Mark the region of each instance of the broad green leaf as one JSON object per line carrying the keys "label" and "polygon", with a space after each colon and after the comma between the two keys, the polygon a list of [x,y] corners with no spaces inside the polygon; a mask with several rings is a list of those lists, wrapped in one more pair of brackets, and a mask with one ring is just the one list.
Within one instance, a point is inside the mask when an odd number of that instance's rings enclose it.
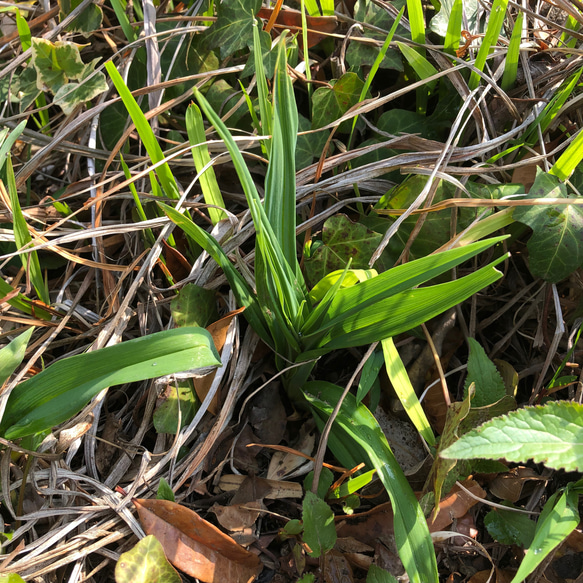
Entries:
{"label": "broad green leaf", "polygon": [[220,359],[210,335],[204,328],[185,327],[152,334],[98,350],[66,358],[55,363],[33,377],[16,386],[9,396],[4,416],[0,425],[0,434],[9,439],[14,439],[49,429],[76,414],[100,391],[109,386],[145,380],[198,368],[220,365]]}
{"label": "broad green leaf", "polygon": [[385,569],[374,564],[371,564],[367,574],[366,583],[398,583],[397,579],[390,573]]}
{"label": "broad green leaf", "polygon": [[317,558],[329,551],[333,548],[337,537],[334,519],[334,515],[329,505],[322,499],[311,491],[307,491],[302,506],[302,517],[304,530],[302,540],[310,549],[310,556]]}
{"label": "broad green leaf", "polygon": [[131,550],[121,554],[115,568],[115,583],[161,583],[181,583],[182,579],[178,573],[166,558],[163,547],[154,535],[148,535],[137,543]]}
{"label": "broad green leaf", "polygon": [[[313,93],[312,100],[312,128],[317,129],[335,121],[339,118],[358,102],[364,83],[355,72],[347,72],[340,79],[336,80],[331,88],[325,87],[320,87]],[[338,131],[346,132],[350,130],[350,120],[341,124]]]}
{"label": "broad green leaf", "polygon": [[495,540],[504,545],[519,545],[523,547],[529,547],[533,540],[536,524],[529,516],[523,513],[496,509],[492,509],[484,518],[484,524],[490,535]]}
{"label": "broad green leaf", "polygon": [[53,43],[45,39],[32,37],[32,64],[37,72],[37,87],[41,90],[49,89],[54,94],[64,85],[71,80],[79,79],[85,70],[85,66],[81,58],[79,50],[80,45],[71,42],[59,41]]}
{"label": "broad green leaf", "polygon": [[[324,500],[330,488],[334,482],[334,475],[329,468],[323,467],[319,478],[318,485],[318,489],[317,493],[318,497]],[[312,489],[314,473],[315,472],[311,471],[306,476],[304,480],[303,487],[306,492]]]}
{"label": "broad green leaf", "polygon": [[159,499],[169,500],[173,502],[175,501],[175,497],[174,493],[172,489],[164,477],[161,477],[158,486],[156,498]]}
{"label": "broad green leaf", "polygon": [[[554,283],[558,282],[566,278],[583,264],[583,242],[581,236],[583,232],[583,209],[575,205],[539,205],[530,207],[518,207],[514,209],[513,218],[517,221],[527,225],[534,231],[527,245],[529,252],[529,269],[533,275]],[[567,198],[566,186],[555,176],[539,171],[529,194],[533,198]]]}
{"label": "broad green leaf", "polygon": [[206,327],[210,322],[218,316],[216,305],[216,291],[206,289],[191,283],[182,286],[177,296],[171,300],[171,310],[172,316],[177,327],[192,326]]}
{"label": "broad green leaf", "polygon": [[483,407],[494,403],[503,398],[506,394],[504,382],[493,362],[489,359],[481,345],[474,338],[469,338],[470,351],[467,368],[468,372],[465,383],[465,394],[467,395],[468,388],[471,384],[475,384],[475,394],[472,400],[472,407]]}
{"label": "broad green leaf", "polygon": [[209,48],[220,48],[221,59],[223,59],[252,43],[253,34],[252,30],[254,18],[261,6],[261,0],[231,0],[220,2],[217,7],[217,20],[205,34]]}
{"label": "broad green leaf", "polygon": [[322,240],[320,244],[312,242],[312,251],[310,257],[304,260],[306,276],[309,283],[314,284],[332,272],[346,267],[348,260],[352,259],[351,268],[356,269],[367,269],[370,258],[382,239],[381,235],[370,230],[360,223],[351,221],[345,214],[339,214],[326,220],[321,233]]}
{"label": "broad green leaf", "polygon": [[434,434],[409,378],[407,371],[394,343],[392,338],[382,339],[382,346],[385,364],[389,379],[405,411],[414,425],[421,435],[429,445],[434,446],[436,442]]}
{"label": "broad green leaf", "polygon": [[580,520],[578,509],[578,494],[568,487],[563,493],[557,492],[548,500],[538,520],[533,540],[516,574],[511,583],[521,583],[545,558],[550,552],[565,540],[578,525]]}
{"label": "broad green leaf", "polygon": [[537,463],[543,463],[550,468],[563,469],[567,471],[580,471],[583,467],[583,405],[571,402],[550,402],[543,406],[528,407],[512,412],[507,415],[493,419],[465,435],[442,452],[441,456],[447,459],[470,459],[475,458],[498,459],[503,458],[512,462],[526,462],[531,458]]}
{"label": "broad green leaf", "polygon": [[[390,497],[394,513],[395,540],[400,557],[412,583],[437,583],[438,579],[435,554],[426,521],[418,501],[392,452],[384,435],[375,418],[362,403],[357,405],[353,394],[348,394],[342,403],[341,410],[334,423],[329,442],[330,449],[343,465],[350,467],[355,456],[375,468]],[[329,416],[343,391],[341,387],[322,381],[313,381],[305,385],[306,396],[317,421],[325,421]],[[349,457],[344,457],[345,448],[339,447],[345,439],[350,443]]]}
{"label": "broad green leaf", "polygon": [[[367,30],[366,36],[383,42],[395,21],[388,12],[370,0],[358,0],[355,5],[354,12],[354,19],[365,24],[373,25],[376,30]],[[380,52],[379,46],[373,46],[353,40],[349,45],[346,54],[347,61],[353,71],[359,70],[364,66],[372,67]],[[380,68],[403,71],[402,59],[398,51],[388,49],[380,64]],[[406,2],[400,1],[392,3],[395,8],[401,9]],[[406,34],[402,26],[398,30],[399,34]],[[377,29],[383,29],[384,33]]]}
{"label": "broad green leaf", "polygon": [[[328,131],[320,131],[315,133],[311,133],[306,135],[298,135],[295,157],[296,170],[300,170],[308,166],[313,162],[314,158],[319,158],[324,150],[329,133]],[[311,125],[310,120],[298,113],[298,131],[305,132],[311,130]]]}
{"label": "broad green leaf", "polygon": [[[90,3],[73,22],[66,27],[67,32],[81,32],[85,37],[89,37],[100,28],[103,16],[102,10],[98,4],[94,3]],[[62,20],[67,16],[80,4],[82,0],[57,0],[61,11],[60,18]]]}
{"label": "broad green leaf", "polygon": [[21,363],[24,358],[27,346],[31,336],[35,328],[31,327],[15,338],[7,345],[0,349],[0,385],[7,381],[11,375]]}
{"label": "broad green leaf", "polygon": [[314,304],[320,302],[341,277],[343,277],[340,288],[349,287],[377,276],[378,272],[374,269],[358,270],[351,269],[346,271],[344,278],[343,275],[346,270],[338,270],[330,273],[320,280],[311,290],[309,296]]}
{"label": "broad green leaf", "polygon": [[191,422],[194,417],[199,402],[193,389],[189,381],[182,381],[176,384],[179,385],[169,384],[161,398],[164,399],[153,413],[153,421],[154,427],[157,433],[166,433],[174,435]]}
{"label": "broad green leaf", "polygon": [[90,100],[108,90],[108,87],[105,76],[101,71],[94,71],[96,64],[102,59],[96,59],[86,65],[82,74],[77,83],[67,83],[61,86],[54,95],[54,103],[60,106],[66,115],[70,115],[78,105]]}
{"label": "broad green leaf", "polygon": [[[191,103],[187,109],[186,114],[185,121],[193,159],[197,173],[201,173],[206,166],[206,169],[199,179],[203,195],[206,203],[220,207],[226,207],[217,181],[215,172],[212,166],[207,166],[211,161],[208,149],[202,116],[200,110],[196,104]],[[227,216],[224,211],[216,208],[208,208],[209,215],[213,224],[214,225]]]}

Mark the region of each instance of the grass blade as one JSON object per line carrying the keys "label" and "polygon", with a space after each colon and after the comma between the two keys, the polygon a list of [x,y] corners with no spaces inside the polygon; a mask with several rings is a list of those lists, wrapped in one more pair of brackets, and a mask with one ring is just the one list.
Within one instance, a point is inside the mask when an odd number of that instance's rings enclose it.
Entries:
{"label": "grass blade", "polygon": [[[165,156],[152,129],[143,112],[123,80],[113,63],[110,61],[105,64],[106,69],[116,88],[131,118],[151,160],[155,164],[164,160]],[[167,197],[171,199],[176,199],[180,198],[178,186],[171,171],[169,165],[165,162],[156,169],[156,173],[164,190]]]}
{"label": "grass blade", "polygon": [[6,346],[0,350],[0,385],[6,382],[11,375],[21,363],[24,358],[27,346],[31,336],[35,328],[33,326],[14,339]]}
{"label": "grass blade", "polygon": [[462,28],[463,10],[463,5],[462,0],[455,0],[452,6],[448,23],[444,44],[444,51],[454,56],[459,48]]}
{"label": "grass blade", "polygon": [[[487,58],[490,53],[491,48],[497,44],[501,29],[505,18],[508,0],[494,0],[488,21],[486,32],[479,50],[474,65],[479,71],[483,71],[486,63]],[[480,75],[476,72],[472,72],[470,77],[469,84],[470,91],[476,89],[480,82]]]}
{"label": "grass blade", "polygon": [[583,131],[579,131],[578,135],[575,138],[569,145],[552,167],[549,173],[557,176],[560,180],[565,181],[570,177],[583,158]]}
{"label": "grass blade", "polygon": [[[186,127],[189,140],[192,147],[191,151],[196,170],[200,175],[199,179],[204,199],[206,203],[221,207],[226,207],[217,181],[215,172],[213,167],[209,165],[211,160],[206,142],[206,138],[202,116],[200,110],[196,104],[191,103],[187,109],[185,119]],[[209,208],[208,210],[213,226],[221,220],[227,218],[225,212],[216,208]]]}
{"label": "grass blade", "polygon": [[509,44],[501,86],[504,91],[508,91],[513,87],[516,80],[521,41],[522,37],[522,28],[524,13],[520,12],[516,20]]}
{"label": "grass blade", "polygon": [[60,360],[37,375],[16,386],[9,396],[4,416],[0,425],[0,433],[10,440],[46,430],[65,421],[78,412],[101,390],[109,386],[140,381],[197,368],[220,365],[221,361],[210,334],[204,329],[195,327],[183,327],[153,334],[94,351]]}
{"label": "grass blade", "polygon": [[410,419],[427,443],[432,446],[436,445],[435,437],[424,411],[411,383],[406,369],[394,343],[392,338],[388,338],[381,341],[387,373],[395,391]]}
{"label": "grass blade", "polygon": [[[28,227],[20,206],[12,163],[10,157],[6,157],[5,164],[3,170],[4,177],[8,191],[13,219],[13,229],[15,241],[17,248],[22,250],[31,247],[32,239],[30,235]],[[39,297],[45,304],[50,305],[50,298],[47,285],[43,277],[37,251],[33,250],[28,253],[20,255],[23,267]]]}
{"label": "grass blade", "polygon": [[[360,461],[367,461],[370,467],[375,468],[390,497],[394,514],[395,539],[399,554],[410,580],[414,583],[438,583],[437,566],[432,541],[425,518],[416,497],[409,484],[375,418],[362,403],[357,405],[354,395],[348,394],[342,404],[342,408],[334,423],[331,435],[335,434],[336,440],[329,442],[330,449],[342,464],[352,463],[353,459],[346,460],[342,459],[343,452],[335,450],[335,444],[342,439],[339,435],[344,434],[352,443],[351,451],[359,450]],[[341,387],[322,381],[314,381],[305,384],[306,397],[312,408],[321,417],[327,419],[343,391]]]}

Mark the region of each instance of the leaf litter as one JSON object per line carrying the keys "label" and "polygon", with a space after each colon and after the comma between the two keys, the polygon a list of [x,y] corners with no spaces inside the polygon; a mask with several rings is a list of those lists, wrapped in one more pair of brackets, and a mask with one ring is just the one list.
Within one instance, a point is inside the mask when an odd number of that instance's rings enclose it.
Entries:
{"label": "leaf litter", "polygon": [[[1,474],[4,501],[8,556],[0,571],[35,578],[104,581],[125,564],[128,548],[148,545],[145,558],[161,551],[144,531],[154,528],[167,556],[179,546],[186,554],[177,567],[202,580],[251,580],[263,569],[290,580],[321,570],[326,581],[385,580],[403,574],[394,540],[392,515],[376,479],[358,492],[361,507],[351,516],[333,499],[311,499],[305,517],[297,500],[305,495],[298,479],[313,468],[290,450],[282,457],[265,446],[252,455],[259,476],[248,475],[241,451],[254,438],[262,445],[281,445],[313,455],[316,437],[304,412],[295,410],[272,381],[259,395],[275,395],[276,401],[244,400],[274,375],[273,363],[248,335],[242,318],[235,316],[235,324],[226,327],[221,371],[186,384],[208,379],[211,387],[189,392],[207,405],[185,415],[180,431],[151,429],[159,387],[152,381],[111,389],[51,434],[5,444]],[[394,83],[404,63],[391,48],[380,66],[393,73],[373,85],[372,98],[356,105],[362,82],[354,70],[372,65],[382,42],[383,18],[392,19],[376,4],[359,0],[353,12],[319,24],[310,15],[308,46],[325,37],[330,54],[346,43],[336,71],[315,51],[311,127],[337,131],[320,167],[313,163],[297,173],[299,233],[314,232],[313,242],[326,239],[326,226],[345,217],[365,233],[366,244],[355,249],[365,257],[376,244],[380,218],[392,222],[422,191],[423,177],[439,163],[440,178],[456,193],[442,197],[452,205],[433,209],[430,200],[411,217],[396,247],[443,246],[467,228],[471,239],[476,215],[514,231],[504,279],[458,309],[454,331],[438,350],[456,403],[463,403],[466,378],[457,369],[466,365],[473,375],[472,354],[452,337],[456,332],[477,340],[502,374],[494,355],[502,356],[518,374],[507,396],[524,404],[534,383],[567,355],[581,303],[579,206],[555,201],[571,195],[552,175],[535,169],[550,169],[552,150],[568,139],[579,118],[560,106],[549,118],[549,142],[523,146],[519,139],[546,106],[577,63],[564,46],[580,41],[577,12],[570,21],[546,10],[525,13],[534,19],[533,57],[521,63],[520,76],[509,97],[491,91],[475,105],[472,127],[459,134],[443,165],[440,156],[451,121],[433,112],[427,134],[417,130],[424,116],[410,107],[411,87]],[[0,82],[15,74],[12,95],[0,86],[5,103],[2,124],[12,130],[21,119],[32,119],[12,150],[23,215],[35,240],[52,299],[67,307],[52,314],[36,298],[28,271],[12,261],[19,252],[7,231],[2,242],[3,266],[3,340],[38,326],[19,370],[30,375],[66,355],[161,331],[169,323],[176,289],[187,290],[191,252],[174,230],[176,248],[160,242],[145,250],[143,231],[168,234],[167,222],[149,204],[160,188],[146,180],[151,169],[124,114],[116,124],[98,56],[126,49],[128,32],[140,30],[140,6],[104,14],[114,26],[90,37],[92,45],[69,31],[90,32],[86,23],[101,21],[98,3],[90,2],[91,12],[76,20],[37,8],[28,17],[35,45],[28,51],[3,19],[4,42],[10,47]],[[190,70],[179,57],[163,83],[146,86],[142,79],[153,65],[140,49],[126,61],[128,81],[137,96],[169,93],[147,117],[170,120],[158,136],[182,187],[194,181],[190,161],[175,152],[187,141],[174,117],[192,97],[185,82],[215,83],[217,109],[237,124],[230,99],[240,90],[231,77],[244,69],[244,59],[209,69]],[[441,575],[459,572],[471,583],[489,580],[478,550],[460,536],[475,529],[499,542],[497,581],[511,581],[521,561],[508,544],[509,518],[502,536],[486,532],[480,525],[491,510],[447,481],[445,460],[439,460],[444,498],[426,506],[440,508],[437,519],[451,515],[459,536],[439,547]],[[201,35],[225,57],[248,47],[253,22],[242,14],[259,3],[241,1],[239,5],[220,3],[217,21],[207,14],[196,20],[179,5],[172,14],[158,9],[158,42],[170,52],[169,32],[210,63]],[[492,462],[473,471],[475,482],[459,482],[477,496],[505,500],[540,511],[543,501],[567,483],[560,474],[520,465],[507,471]],[[253,236],[237,183],[227,163],[215,165],[237,235],[229,244],[230,258],[246,276],[254,269],[248,244]],[[470,220],[459,208],[479,204],[469,176],[494,185],[522,181],[530,198],[553,198],[552,204],[513,208],[513,227],[498,218],[493,200],[517,191],[490,195]],[[214,263],[201,260],[195,283],[217,297],[220,316],[236,308]],[[582,547],[574,529],[544,573],[553,583],[568,579]],[[319,366],[330,382],[346,382],[362,353],[353,349],[325,357]],[[419,180],[406,204],[383,209],[379,202],[401,177],[395,172],[412,173],[409,184]],[[407,368],[418,358],[426,342],[413,333],[397,338]],[[474,2],[463,2],[469,35],[481,35],[485,21]],[[458,91],[464,79],[430,46],[440,78],[448,78]],[[492,364],[483,359],[480,370],[494,382],[479,396],[493,406],[488,391],[500,398],[502,387]],[[130,184],[143,194],[147,225],[132,217]],[[232,533],[246,534],[252,553],[185,506],[194,504],[199,512]],[[375,143],[346,143],[346,131],[356,113],[363,122],[358,139],[374,136]],[[442,13],[426,15],[433,31],[445,33],[452,2],[446,1]],[[179,505],[152,498],[162,477],[174,488]],[[428,393],[422,401],[436,433],[445,431],[432,418],[443,406]],[[128,180],[115,161],[126,136],[132,143],[124,158],[131,169]],[[286,540],[278,535],[287,523],[304,518],[304,529]],[[420,395],[437,375],[432,364],[423,366]],[[367,399],[390,400],[379,387],[388,384],[382,373]],[[351,161],[385,149],[390,156],[351,167]],[[548,325],[564,319],[568,330],[555,343]],[[362,22],[364,34],[357,36],[343,24],[351,15]],[[374,225],[357,210],[359,205],[378,205]],[[132,512],[131,498],[138,496],[145,519],[141,527]],[[108,136],[92,133],[91,123],[99,114],[106,125]],[[578,378],[580,351],[575,350],[566,366]],[[465,418],[490,419],[476,401]],[[436,217],[439,238],[421,223],[419,217]],[[343,268],[352,253],[340,246],[338,267]],[[202,218],[206,206],[198,199],[188,206]],[[563,389],[562,399],[581,398],[573,387]],[[581,171],[572,173],[572,187],[581,189]],[[455,479],[464,477],[463,462],[456,462]],[[570,418],[571,410],[553,417],[554,424]],[[131,494],[124,497],[111,489],[119,483]],[[496,158],[513,138],[515,150]],[[213,139],[212,154],[224,152],[224,146]],[[448,426],[443,441],[451,442],[456,429]],[[398,124],[388,121],[395,111],[404,113]],[[244,147],[252,150],[257,140],[247,135]],[[88,157],[98,168],[86,173]],[[166,280],[161,255],[173,280]],[[438,335],[443,324],[434,322],[432,332]],[[9,553],[18,542],[26,542],[15,554]],[[82,315],[96,314],[96,324]],[[498,414],[510,409],[506,400]],[[192,533],[195,523],[204,535]]]}

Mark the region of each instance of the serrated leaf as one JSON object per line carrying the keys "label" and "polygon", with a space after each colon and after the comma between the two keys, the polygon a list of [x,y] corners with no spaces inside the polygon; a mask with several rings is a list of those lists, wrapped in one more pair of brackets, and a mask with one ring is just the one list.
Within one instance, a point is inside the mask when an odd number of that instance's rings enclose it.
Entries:
{"label": "serrated leaf", "polygon": [[178,573],[167,560],[162,546],[155,536],[148,535],[137,543],[130,551],[121,554],[115,569],[115,583],[158,583],[162,581],[166,583],[180,583],[181,579]]}
{"label": "serrated leaf", "polygon": [[[327,87],[321,87],[316,90],[312,97],[312,128],[315,129],[323,127],[339,118],[358,102],[364,83],[356,73],[348,72],[338,79],[331,88]],[[338,131],[346,132],[350,130],[351,121],[342,123]]]}
{"label": "serrated leaf", "polygon": [[[556,283],[566,278],[583,264],[583,210],[579,206],[571,205],[554,206],[550,205],[539,205],[530,207],[518,207],[514,209],[513,219],[529,226],[534,231],[527,245],[529,252],[529,268],[532,274],[552,283]],[[533,198],[567,198],[566,187],[555,176],[539,171],[529,194]]]}
{"label": "serrated leaf", "polygon": [[304,499],[302,517],[304,528],[303,540],[309,547],[311,556],[317,558],[333,548],[337,537],[334,519],[334,515],[329,505],[315,494],[308,490]]}
{"label": "serrated leaf", "polygon": [[492,538],[502,544],[509,545],[519,545],[527,548],[531,543],[533,539],[536,525],[526,514],[517,512],[492,509],[484,518],[484,524]]}
{"label": "serrated leaf", "polygon": [[223,59],[252,43],[253,35],[252,29],[255,16],[261,7],[261,0],[224,0],[218,5],[216,21],[205,34],[209,48],[220,48],[221,59]]}
{"label": "serrated leaf", "polygon": [[550,468],[572,471],[580,471],[583,467],[583,405],[571,402],[550,402],[543,406],[527,407],[489,421],[478,428],[469,432],[439,454],[446,459],[470,459],[475,458],[498,459],[503,458],[512,462],[527,462],[530,458],[536,463],[543,463]]}
{"label": "serrated leaf", "polygon": [[372,254],[382,239],[381,235],[368,229],[360,223],[353,222],[345,214],[340,214],[326,220],[322,232],[322,243],[305,263],[306,276],[309,282],[314,284],[333,271],[345,268],[349,259],[352,259],[351,268],[356,269],[365,269]]}
{"label": "serrated leaf", "polygon": [[209,323],[216,315],[216,295],[215,291],[206,289],[191,283],[183,286],[176,297],[171,300],[171,313],[177,327],[190,326],[195,326],[206,327]]}
{"label": "serrated leaf", "polygon": [[493,362],[489,359],[481,345],[474,338],[469,338],[470,351],[467,368],[468,374],[465,383],[465,394],[467,395],[468,387],[474,382],[476,391],[472,401],[472,407],[483,407],[495,403],[504,397],[506,393],[503,380]]}

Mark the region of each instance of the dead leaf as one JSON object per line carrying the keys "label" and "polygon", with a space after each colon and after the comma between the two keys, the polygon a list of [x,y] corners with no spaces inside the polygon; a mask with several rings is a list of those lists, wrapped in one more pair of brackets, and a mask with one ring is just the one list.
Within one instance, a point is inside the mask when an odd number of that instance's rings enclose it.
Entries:
{"label": "dead leaf", "polygon": [[[490,583],[510,583],[513,577],[508,571],[495,568],[495,577],[491,579]],[[468,582],[469,583],[488,583],[491,573],[491,569],[486,570],[480,571],[474,574]]]}
{"label": "dead leaf", "polygon": [[332,550],[325,554],[324,567],[324,578],[327,583],[353,583],[354,579],[351,567],[349,563],[342,553]]}
{"label": "dead leaf", "polygon": [[103,431],[98,442],[95,459],[97,469],[102,476],[106,475],[108,471],[112,466],[120,450],[117,446],[119,433],[121,428],[121,421],[116,418],[113,414],[108,413],[106,419]]}
{"label": "dead leaf", "polygon": [[513,469],[506,473],[498,475],[489,485],[490,492],[499,498],[505,500],[515,503],[520,499],[526,495],[523,491],[525,484],[530,481],[540,481],[544,479],[532,469],[525,467],[519,467]]}
{"label": "dead leaf", "polygon": [[242,504],[237,504],[226,506],[222,506],[216,503],[208,510],[215,514],[220,525],[224,528],[232,532],[241,531],[254,525],[264,506],[260,501],[255,501]]}
{"label": "dead leaf", "polygon": [[[306,15],[308,34],[308,48],[313,47],[330,34],[336,31],[338,23],[336,17],[330,16],[312,16]],[[285,10],[280,10],[275,22],[274,28],[281,32],[284,28],[290,28],[293,33],[299,30],[298,43],[302,47],[302,17],[301,12],[294,10],[287,9]],[[258,13],[258,17],[268,20],[272,17],[273,8],[261,8]]]}
{"label": "dead leaf", "polygon": [[[228,329],[231,322],[234,317],[244,311],[243,307],[228,313],[228,314],[210,325],[206,328],[212,337],[216,348],[220,355],[224,346]],[[215,376],[216,369],[207,375],[199,378],[193,378],[194,387],[197,395],[202,402],[209,391]],[[208,408],[211,414],[216,415],[218,411],[218,393],[212,400]]]}
{"label": "dead leaf", "polygon": [[[428,519],[428,524],[430,532],[436,532],[444,530],[456,519],[459,519],[466,515],[469,509],[479,502],[463,490],[456,484],[447,495],[439,502],[439,512],[434,519]],[[466,489],[479,498],[486,498],[486,493],[475,480],[467,480],[461,483]]]}
{"label": "dead leaf", "polygon": [[169,245],[166,241],[162,240],[164,251],[165,266],[175,282],[185,279],[189,276],[191,270],[191,266],[187,259],[175,248]]}
{"label": "dead leaf", "polygon": [[[277,451],[273,456],[270,462],[267,474],[267,478],[276,480],[291,476],[297,469],[306,463],[304,458],[291,453]],[[312,422],[308,422],[301,427],[297,442],[293,445],[293,449],[295,449],[306,455],[311,456],[315,446],[316,437],[315,426]]]}
{"label": "dead leaf", "polygon": [[258,557],[237,544],[233,539],[202,518],[195,512],[174,502],[163,500],[133,499],[146,534],[153,534],[161,543],[167,557],[173,565],[187,574],[206,583],[249,583],[262,571],[262,564]]}
{"label": "dead leaf", "polygon": [[[301,484],[296,482],[282,481],[260,478],[255,478],[256,482],[269,488],[269,489],[264,495],[265,498],[270,499],[295,498],[303,498],[303,490]],[[240,488],[243,481],[247,479],[245,476],[233,474],[231,475],[223,475],[219,482],[219,488],[223,491],[236,491]]]}

